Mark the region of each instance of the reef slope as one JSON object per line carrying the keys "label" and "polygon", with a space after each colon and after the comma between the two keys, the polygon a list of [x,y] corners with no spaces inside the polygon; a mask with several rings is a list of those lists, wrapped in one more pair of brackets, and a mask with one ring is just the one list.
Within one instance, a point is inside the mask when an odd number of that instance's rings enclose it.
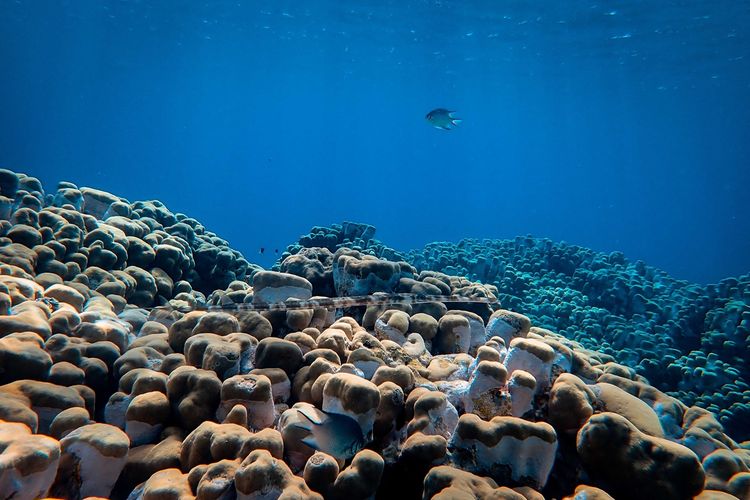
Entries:
{"label": "reef slope", "polygon": [[[631,265],[617,255],[570,261],[568,273],[526,263],[517,256],[550,253],[551,243],[521,238],[512,252],[496,250],[510,243],[434,244],[419,252],[399,253],[374,240],[374,227],[351,223],[316,229],[289,248],[273,271],[254,265],[192,217],[170,212],[160,201],[132,202],[99,190],[62,183],[50,193],[33,177],[0,170],[0,494],[4,498],[263,498],[634,498],[747,498],[750,491],[750,444],[737,442],[711,411],[691,404],[703,401],[692,385],[671,396],[649,382],[648,349],[671,349],[668,366],[701,349],[706,329],[697,328],[698,344],[657,328],[696,320],[678,307],[668,314],[654,310],[671,297],[681,297],[682,286],[640,264]],[[232,305],[376,294],[407,294],[499,298],[499,304],[460,302],[414,304],[402,301],[330,311],[322,309],[234,310]],[[631,322],[653,322],[650,347],[640,330],[624,343],[612,338],[612,327],[621,316]],[[739,279],[706,304],[707,311],[730,311],[745,295]],[[599,285],[595,275],[602,268],[607,280],[633,275],[624,285]],[[727,363],[722,376],[735,365],[724,350],[704,363]],[[575,300],[582,299],[566,316],[559,310]]]}

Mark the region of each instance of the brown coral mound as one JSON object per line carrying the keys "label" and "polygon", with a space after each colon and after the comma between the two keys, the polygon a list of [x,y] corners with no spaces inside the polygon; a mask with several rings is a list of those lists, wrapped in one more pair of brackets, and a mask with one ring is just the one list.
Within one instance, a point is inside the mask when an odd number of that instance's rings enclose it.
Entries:
{"label": "brown coral mound", "polygon": [[[651,386],[631,369],[548,330],[534,327],[527,316],[491,303],[497,289],[437,272],[419,272],[406,262],[390,261],[353,248],[307,248],[284,258],[277,271],[266,271],[249,263],[225,241],[188,216],[170,212],[160,201],[131,202],[109,193],[64,183],[47,195],[35,178],[0,170],[0,429],[0,496],[18,498],[59,497],[162,498],[526,498],[686,498],[747,497],[750,486],[750,446],[733,441],[709,411],[688,407]],[[387,299],[402,293],[484,298],[482,303],[400,301]],[[334,311],[321,306],[337,294],[370,296]],[[261,311],[233,308],[236,304],[263,305],[288,303]],[[349,224],[346,231],[365,235],[370,229]]]}

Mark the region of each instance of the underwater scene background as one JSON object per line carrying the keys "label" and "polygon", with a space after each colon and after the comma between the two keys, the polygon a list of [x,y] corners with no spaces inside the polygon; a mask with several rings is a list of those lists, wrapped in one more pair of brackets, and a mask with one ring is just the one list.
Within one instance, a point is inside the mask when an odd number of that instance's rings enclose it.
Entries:
{"label": "underwater scene background", "polygon": [[[437,240],[455,241],[463,237],[511,238],[527,234],[567,241],[602,251],[619,251],[671,272],[675,277],[705,284],[749,270],[750,224],[744,214],[750,154],[748,3],[732,1],[571,1],[567,2],[493,1],[278,2],[8,1],[0,5],[0,38],[5,76],[0,82],[4,105],[0,127],[2,161],[6,167],[31,169],[47,183],[65,179],[118,192],[133,199],[158,198],[176,210],[189,211],[267,266],[275,256],[257,255],[259,248],[283,247],[312,226],[352,219],[373,223],[392,246],[406,250]],[[456,110],[464,123],[449,134],[431,127],[423,119],[428,110],[441,107]]]}
{"label": "underwater scene background", "polygon": [[747,198],[750,181],[750,3],[723,1],[351,1],[0,1],[0,499],[9,498],[395,498],[750,498],[750,227]]}

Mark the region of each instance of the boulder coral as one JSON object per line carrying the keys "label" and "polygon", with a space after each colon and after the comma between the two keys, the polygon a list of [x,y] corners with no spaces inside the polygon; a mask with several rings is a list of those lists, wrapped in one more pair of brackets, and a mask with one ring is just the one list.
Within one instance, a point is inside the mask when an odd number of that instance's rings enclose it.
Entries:
{"label": "boulder coral", "polygon": [[[421,271],[455,274],[495,286],[503,309],[521,312],[536,324],[629,364],[656,387],[690,405],[695,404],[715,412],[724,426],[745,439],[750,438],[750,374],[748,367],[750,340],[750,275],[725,279],[716,284],[700,285],[678,280],[642,261],[630,261],[621,252],[599,253],[583,247],[526,236],[509,240],[465,239],[457,243],[435,242],[400,256]],[[524,335],[523,330],[511,327],[509,321],[496,322],[491,317],[487,325],[489,333],[500,327],[501,336]],[[509,318],[507,313],[496,311],[495,315]]]}
{"label": "boulder coral", "polygon": [[449,445],[455,452],[454,461],[460,467],[471,472],[489,476],[501,483],[510,482],[540,488],[545,486],[553,465],[557,448],[557,436],[551,425],[543,422],[535,423],[514,417],[493,417],[489,422],[473,414],[463,414],[460,419]]}
{"label": "boulder coral", "polygon": [[15,498],[31,500],[46,496],[54,481],[59,465],[61,453],[60,443],[55,439],[43,435],[33,434],[30,428],[22,423],[0,421],[0,490],[5,498]]}
{"label": "boulder coral", "polygon": [[[747,362],[750,281],[745,277],[703,287],[679,282],[654,269],[624,257],[536,239],[430,244],[418,252],[397,252],[375,239],[375,227],[351,222],[313,229],[285,250],[271,270],[250,263],[226,241],[186,214],[174,213],[158,200],[131,202],[114,194],[65,182],[46,190],[37,178],[0,169],[0,497],[27,498],[341,498],[747,498],[750,491],[749,395]],[[346,305],[334,310],[320,305],[335,298]],[[355,303],[341,297],[367,295]]]}
{"label": "boulder coral", "polygon": [[[697,456],[687,448],[679,444],[643,433],[625,417],[617,414],[605,412],[592,416],[577,434],[576,447],[586,470],[595,481],[607,485],[607,491],[612,493],[616,498],[644,496],[651,498],[689,498],[700,493],[704,486],[705,472]],[[648,483],[648,491],[642,487]]]}

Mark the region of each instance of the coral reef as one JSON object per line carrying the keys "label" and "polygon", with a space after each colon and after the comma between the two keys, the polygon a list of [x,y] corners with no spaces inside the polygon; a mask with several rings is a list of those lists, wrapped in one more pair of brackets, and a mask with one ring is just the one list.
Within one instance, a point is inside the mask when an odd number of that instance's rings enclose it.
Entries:
{"label": "coral reef", "polygon": [[[0,169],[0,479],[1,498],[104,497],[117,499],[190,498],[583,498],[746,498],[750,487],[750,443],[737,442],[712,411],[693,404],[709,392],[690,379],[672,396],[649,383],[645,338],[617,348],[590,330],[609,331],[617,314],[660,325],[681,323],[689,305],[666,312],[636,312],[627,292],[615,313],[598,306],[601,316],[569,315],[567,327],[554,328],[555,315],[528,314],[520,298],[507,294],[504,281],[484,285],[493,261],[471,269],[456,267],[452,275],[430,269],[414,255],[398,254],[375,240],[373,227],[352,223],[316,229],[288,251],[271,272],[248,263],[224,241],[187,216],[171,213],[159,202],[129,202],[111,194],[62,182],[54,194],[45,194],[38,179]],[[335,311],[313,307],[254,311],[230,306],[372,293],[381,299]],[[714,328],[736,333],[744,327],[743,295],[731,300],[706,301],[704,319]],[[680,298],[681,285],[644,267],[639,294],[656,305],[668,295],[656,282]],[[383,293],[499,298],[501,302],[383,302]],[[700,366],[736,366],[725,339],[722,349]],[[684,339],[676,334],[665,353],[682,352]],[[744,285],[739,281],[716,295],[738,294]],[[665,329],[652,334],[651,348],[660,348]],[[448,270],[450,257],[434,257]],[[737,393],[747,392],[741,381],[734,381]],[[578,291],[582,307],[592,299]],[[690,359],[702,359],[697,344]]]}
{"label": "coral reef", "polygon": [[523,312],[538,326],[552,330],[608,355],[633,368],[656,387],[688,404],[695,404],[716,413],[724,426],[740,439],[750,439],[750,282],[750,275],[726,279],[715,285],[702,286],[674,279],[665,273],[640,261],[631,262],[618,252],[606,254],[566,243],[528,237],[519,237],[514,240],[485,240],[465,239],[458,243],[436,242],[403,254],[403,258],[420,271],[435,271],[465,276],[469,279],[496,286],[501,304],[506,308]]}

